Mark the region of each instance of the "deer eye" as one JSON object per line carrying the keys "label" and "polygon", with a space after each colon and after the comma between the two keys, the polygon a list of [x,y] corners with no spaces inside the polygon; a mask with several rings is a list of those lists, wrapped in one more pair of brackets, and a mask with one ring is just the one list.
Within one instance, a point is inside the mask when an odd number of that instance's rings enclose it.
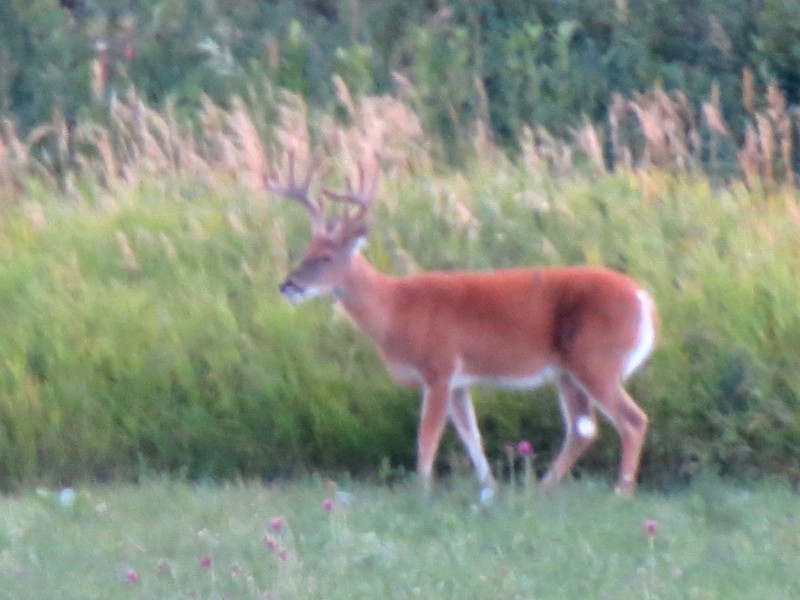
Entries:
{"label": "deer eye", "polygon": [[332,261],[332,257],[327,255],[320,255],[322,256],[315,257],[310,261],[309,265],[313,268],[319,268],[331,263]]}

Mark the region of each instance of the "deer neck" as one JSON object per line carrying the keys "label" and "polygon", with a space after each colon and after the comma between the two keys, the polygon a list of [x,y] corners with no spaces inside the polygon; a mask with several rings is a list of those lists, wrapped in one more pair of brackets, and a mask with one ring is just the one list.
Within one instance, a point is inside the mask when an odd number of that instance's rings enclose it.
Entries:
{"label": "deer neck", "polygon": [[352,258],[352,266],[347,276],[333,291],[334,295],[340,302],[350,317],[361,330],[374,340],[378,341],[389,326],[390,316],[391,278],[377,270],[359,251]]}

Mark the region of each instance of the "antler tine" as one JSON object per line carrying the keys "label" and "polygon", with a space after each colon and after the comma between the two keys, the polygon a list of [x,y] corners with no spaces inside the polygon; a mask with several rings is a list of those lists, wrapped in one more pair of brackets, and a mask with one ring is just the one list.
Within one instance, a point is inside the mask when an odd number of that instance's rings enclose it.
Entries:
{"label": "antler tine", "polygon": [[360,160],[357,165],[358,181],[358,189],[354,189],[350,176],[345,177],[345,192],[335,192],[325,188],[323,191],[324,195],[336,201],[355,204],[360,208],[359,215],[363,214],[372,205],[377,188],[379,177],[379,172],[377,168],[371,182],[368,184],[366,180],[366,172],[363,164]]}
{"label": "antler tine", "polygon": [[287,152],[287,180],[284,186],[276,178],[267,178],[265,182],[266,189],[275,194],[297,201],[307,209],[311,216],[313,228],[319,226],[323,220],[322,208],[319,202],[312,200],[310,192],[311,183],[323,160],[318,155],[312,156],[310,164],[301,184],[297,183],[295,172],[295,151],[292,149]]}

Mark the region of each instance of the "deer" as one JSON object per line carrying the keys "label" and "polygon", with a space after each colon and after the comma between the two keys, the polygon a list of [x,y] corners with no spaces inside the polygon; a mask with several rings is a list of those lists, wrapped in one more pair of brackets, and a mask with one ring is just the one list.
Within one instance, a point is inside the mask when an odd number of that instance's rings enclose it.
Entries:
{"label": "deer", "polygon": [[[452,423],[472,463],[479,486],[479,500],[490,505],[497,487],[484,447],[470,393],[471,385],[516,389],[531,389],[549,383],[556,387],[565,428],[563,445],[541,481],[542,489],[552,489],[565,477],[598,434],[596,415],[598,411],[614,426],[622,444],[616,493],[633,497],[649,418],[626,391],[622,384],[648,359],[656,343],[659,321],[653,297],[628,275],[603,267],[553,266],[482,271],[446,271],[394,276],[378,271],[360,251],[370,231],[369,214],[377,191],[378,172],[368,181],[362,162],[357,165],[358,184],[346,176],[344,191],[310,190],[321,161],[313,158],[304,176],[296,177],[294,151],[288,151],[286,182],[269,177],[264,180],[268,192],[303,205],[310,218],[311,239],[299,262],[279,286],[280,293],[293,305],[322,295],[334,296],[356,327],[373,342],[396,383],[421,389],[421,408],[417,436],[417,476],[427,494],[431,487],[436,453],[448,420]],[[326,216],[324,199],[337,203],[339,216]]]}

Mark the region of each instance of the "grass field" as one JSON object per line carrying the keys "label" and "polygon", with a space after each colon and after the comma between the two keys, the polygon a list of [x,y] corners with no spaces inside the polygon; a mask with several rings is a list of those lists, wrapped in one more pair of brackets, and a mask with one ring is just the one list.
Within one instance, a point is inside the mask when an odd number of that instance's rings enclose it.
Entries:
{"label": "grass field", "polygon": [[325,598],[476,598],[592,598],[787,599],[800,597],[800,528],[797,495],[783,484],[764,483],[743,487],[717,480],[702,480],[686,489],[667,494],[644,489],[632,502],[614,497],[605,481],[570,482],[552,494],[504,487],[495,506],[486,511],[473,504],[473,482],[457,477],[440,484],[432,499],[421,499],[412,481],[393,488],[345,480],[336,484],[315,478],[267,486],[254,483],[198,486],[167,480],[152,480],[139,485],[100,486],[63,492],[42,490],[3,498],[0,514],[0,586],[3,598],[18,599]]}

